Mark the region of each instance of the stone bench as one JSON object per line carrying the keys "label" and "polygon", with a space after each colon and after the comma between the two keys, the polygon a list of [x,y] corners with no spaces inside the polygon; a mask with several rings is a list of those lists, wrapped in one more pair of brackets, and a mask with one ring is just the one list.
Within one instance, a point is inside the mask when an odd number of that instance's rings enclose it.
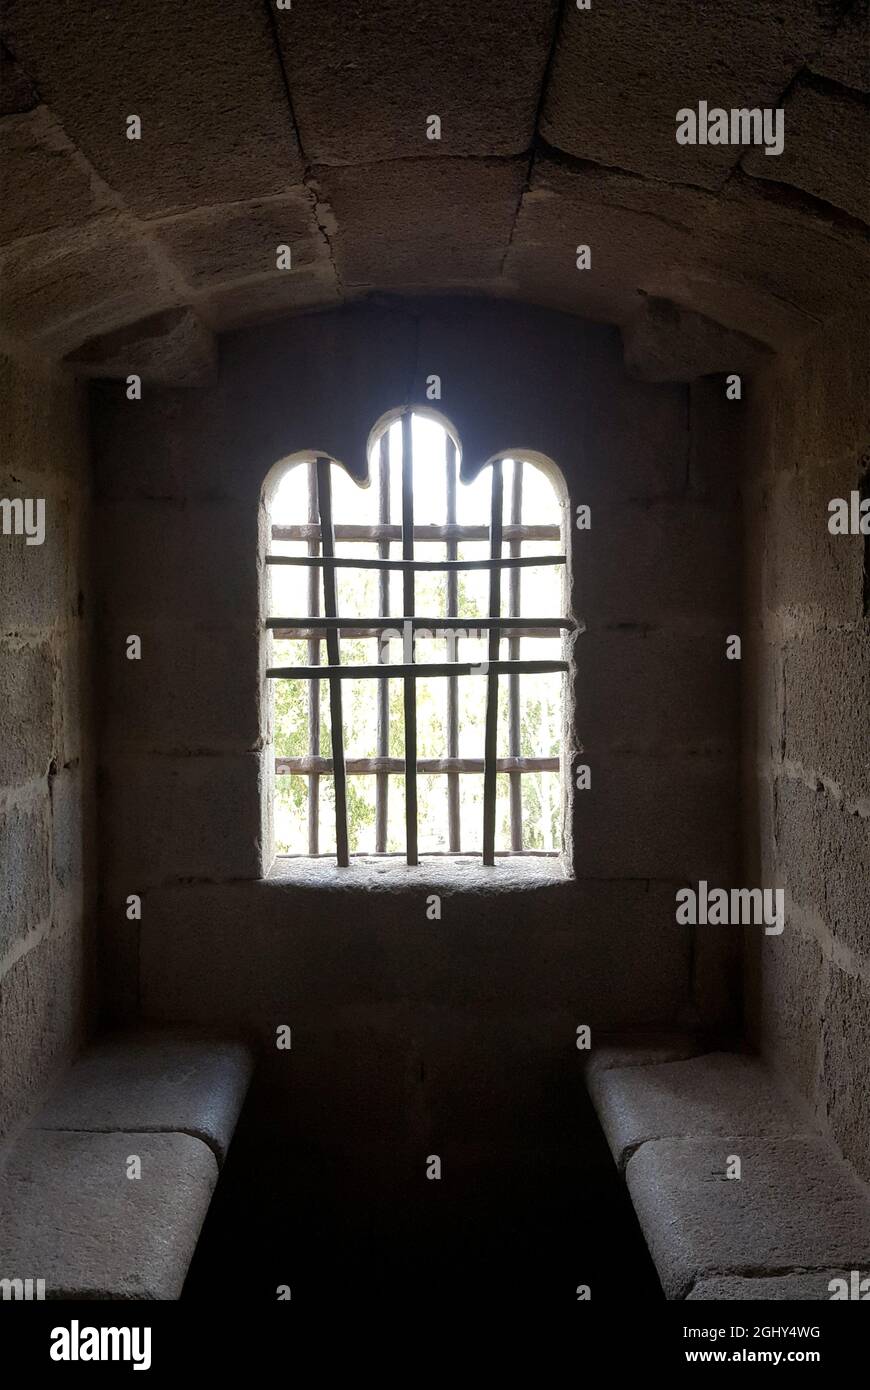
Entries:
{"label": "stone bench", "polygon": [[[830,1280],[850,1278],[852,1270],[870,1274],[870,1191],[808,1120],[786,1101],[772,1075],[756,1057],[730,1052],[703,1053],[688,1040],[671,1038],[658,1041],[618,1043],[597,1048],[587,1062],[586,1083],[615,1161],[623,1173],[642,1230],[668,1300],[830,1300]],[[726,1176],[726,1167],[740,1159],[740,1178]]]}
{"label": "stone bench", "polygon": [[47,1299],[177,1299],[251,1079],[254,1058],[247,1046],[183,1030],[144,1031],[105,1036],[83,1052],[25,1131],[16,1138],[0,1161],[0,1279],[44,1281]]}

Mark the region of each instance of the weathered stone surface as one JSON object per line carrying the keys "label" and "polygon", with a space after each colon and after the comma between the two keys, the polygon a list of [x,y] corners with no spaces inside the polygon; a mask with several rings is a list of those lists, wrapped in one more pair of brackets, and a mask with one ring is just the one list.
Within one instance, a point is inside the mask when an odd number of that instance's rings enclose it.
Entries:
{"label": "weathered stone surface", "polygon": [[779,937],[764,937],[758,944],[760,959],[760,1002],[763,1021],[763,1043],[767,1060],[787,1077],[812,1106],[817,1085],[819,1041],[817,1009],[827,970],[820,943],[812,937],[805,937],[797,930],[788,930]]}
{"label": "weathered stone surface", "polygon": [[201,386],[213,380],[217,372],[217,350],[213,336],[192,308],[185,307],[168,310],[89,341],[66,358],[78,374],[104,378],[125,377],[135,372],[143,382],[176,386]]}
{"label": "weathered stone surface", "polygon": [[41,1130],[104,1132],[174,1132],[191,1135],[208,1145],[221,1165],[226,1155],[253,1071],[253,1056],[244,1044],[198,1034],[190,1030],[173,1029],[157,1031],[135,1030],[103,1037],[79,1057],[33,1122]]}
{"label": "weathered stone surface", "polygon": [[4,290],[0,322],[9,333],[39,339],[44,351],[60,357],[90,338],[174,304],[178,293],[165,268],[154,258],[147,240],[123,217],[113,214],[88,221],[64,233],[46,232],[36,238],[13,244],[2,259]]}
{"label": "weathered stone surface", "polygon": [[785,1105],[771,1077],[756,1059],[728,1053],[717,1052],[685,1060],[668,1061],[653,1065],[613,1067],[590,1077],[589,1089],[616,1163],[622,1169],[636,1150],[647,1141],[688,1136],[694,1139],[723,1135],[755,1138],[808,1133],[806,1124]]}
{"label": "weathered stone surface", "polygon": [[[687,1003],[689,959],[687,930],[673,921],[673,891],[661,884],[587,882],[542,885],[533,878],[526,890],[501,892],[494,910],[486,877],[452,892],[447,878],[436,882],[433,891],[451,892],[439,935],[422,940],[406,929],[419,904],[422,887],[399,874],[393,887],[376,888],[358,869],[324,874],[320,872],[234,885],[183,885],[148,892],[142,921],[141,996],[145,1015],[153,1020],[179,1018],[265,1027],[284,1020],[288,1005],[319,1014],[322,1009],[381,1009],[387,1001],[493,1010],[515,1016],[517,1010],[565,1010],[566,1037],[572,1039],[579,1020],[601,1027],[666,1027]],[[539,924],[533,951],[529,949],[529,912]],[[237,947],[240,923],[245,923],[247,950],[240,956]],[[123,912],[119,893],[114,918]]]}
{"label": "weathered stone surface", "polygon": [[310,265],[279,276],[272,275],[258,279],[251,279],[228,288],[210,290],[205,299],[199,301],[201,311],[217,331],[223,333],[250,325],[263,323],[291,314],[297,314],[311,308],[327,308],[340,302],[342,298],[332,259],[321,259]]}
{"label": "weathered stone surface", "polygon": [[104,684],[107,700],[104,739],[108,745],[171,754],[224,751],[237,752],[256,749],[260,741],[259,708],[261,693],[257,659],[258,645],[249,625],[193,625],[152,620],[136,624],[136,632],[142,641],[142,661],[128,661],[126,654],[129,628],[112,622],[102,633]]}
{"label": "weathered stone surface", "polygon": [[770,355],[765,347],[745,335],[726,328],[703,316],[681,308],[665,300],[646,298],[642,308],[622,329],[626,366],[631,374],[650,381],[695,381],[700,377],[716,373],[751,373]]}
{"label": "weathered stone surface", "polygon": [[[305,189],[294,189],[291,194],[266,201],[238,202],[189,213],[155,224],[156,234],[193,290],[221,287],[250,277],[272,276],[277,282],[328,258],[327,246],[316,225],[311,198]],[[281,245],[290,246],[292,269],[284,271],[277,269],[277,248]]]}
{"label": "weathered stone surface", "polygon": [[[23,0],[7,4],[3,22],[14,43],[14,51],[67,132],[102,176],[140,214],[147,217],[168,209],[273,195],[300,180],[300,157],[266,9],[254,0],[227,7],[218,0],[195,0],[180,11],[172,0],[156,0],[144,16],[124,7],[98,12],[84,0],[66,5],[61,16]],[[126,139],[126,115],[138,114],[142,122],[142,140]]]}
{"label": "weathered stone surface", "polygon": [[[852,632],[826,632],[788,642],[784,657],[784,679],[786,756],[799,762],[807,772],[829,780],[838,787],[847,803],[864,802],[865,812],[870,810],[870,741],[867,737],[867,714],[870,709],[870,633]],[[852,546],[847,545],[850,538],[831,538],[828,543],[840,550],[862,550],[862,537],[856,537]],[[865,826],[870,854],[870,827]]]}
{"label": "weathered stone surface", "polygon": [[741,167],[754,176],[792,185],[864,221],[870,221],[870,197],[866,180],[855,180],[855,167],[867,169],[870,158],[870,115],[866,98],[843,88],[807,81],[799,81],[785,100],[785,142],[782,154],[775,158],[767,157],[762,150],[753,148],[743,156]]}
{"label": "weathered stone surface", "polygon": [[0,1046],[4,1062],[0,1072],[0,1139],[12,1133],[43,1104],[46,1087],[54,1083],[78,1049],[85,1024],[85,1014],[92,995],[88,949],[90,938],[79,922],[71,928],[51,933],[12,963],[0,979]]}
{"label": "weathered stone surface", "polygon": [[46,775],[53,750],[53,722],[54,666],[51,649],[47,642],[27,646],[3,641],[0,645],[0,787],[17,786]]}
{"label": "weathered stone surface", "polygon": [[[553,0],[530,5],[522,0],[479,0],[472,10],[460,0],[417,4],[412,13],[401,0],[377,0],[361,14],[341,7],[317,7],[276,12],[277,31],[304,148],[312,160],[327,164],[347,164],[398,158],[518,154],[531,145],[539,90],[549,52],[557,8]],[[431,113],[441,116],[441,141],[426,139],[426,121]]]}
{"label": "weathered stone surface", "polygon": [[[444,159],[434,162],[410,160],[386,165],[316,169],[317,182],[339,225],[331,237],[341,282],[348,287],[377,285],[384,288],[444,288],[499,277],[526,171],[526,160]],[[388,263],[384,263],[384,247],[390,246]],[[457,209],[464,209],[457,226]]]}
{"label": "weathered stone surface", "polygon": [[[696,1280],[713,1275],[739,1275],[748,1269],[758,1274],[796,1269],[863,1268],[870,1264],[870,1195],[825,1140],[810,1138],[752,1138],[724,1135],[717,1139],[674,1138],[644,1143],[630,1159],[626,1169],[629,1191],[668,1300],[685,1298]],[[727,1180],[723,1174],[729,1153],[741,1157],[742,1178]]]}
{"label": "weathered stone surface", "polygon": [[836,804],[820,785],[814,789],[798,779],[781,778],[777,785],[776,812],[777,873],[786,892],[788,902],[798,908],[813,909],[825,925],[821,930],[833,932],[849,949],[864,953],[868,948],[867,884],[870,871],[870,837],[867,818]]}
{"label": "weathered stone surface", "polygon": [[259,757],[255,754],[228,756],[114,756],[106,778],[104,796],[107,833],[105,843],[107,872],[127,877],[130,892],[178,878],[208,878],[216,881],[257,877],[261,871],[260,830]]}
{"label": "weathered stone surface", "polygon": [[617,7],[594,5],[587,14],[571,6],[564,11],[540,130],[549,143],[573,155],[613,167],[638,171],[677,183],[720,187],[739,158],[739,147],[677,144],[675,113],[703,98],[713,107],[775,107],[783,90],[830,31],[823,8],[808,4],[790,5],[785,24],[772,7],[760,7],[751,0],[732,0],[726,5],[693,7],[690,16],[681,0],[664,0],[652,8],[640,0],[627,0]]}
{"label": "weathered stone surface", "polygon": [[851,1270],[831,1269],[805,1271],[770,1277],[715,1276],[699,1280],[686,1296],[687,1301],[823,1301],[831,1299],[831,1280],[844,1278],[849,1285]]}
{"label": "weathered stone surface", "polygon": [[868,1058],[870,1054],[870,987],[866,981],[849,974],[832,964],[829,972],[827,989],[822,1002],[821,1037],[821,1062],[819,1084],[821,1106],[835,1140],[847,1158],[865,1180],[870,1180],[870,1087],[868,1083]]}
{"label": "weathered stone surface", "polygon": [[870,54],[867,43],[868,5],[867,0],[856,0],[843,15],[833,35],[825,40],[809,62],[809,66],[812,70],[844,85],[870,93]]}
{"label": "weathered stone surface", "polygon": [[[8,634],[21,635],[50,627],[57,621],[64,621],[69,617],[70,584],[69,505],[65,499],[56,495],[43,496],[45,503],[45,538],[42,545],[28,545],[23,535],[3,536],[3,583],[0,587],[0,630]],[[0,499],[38,499],[41,491],[29,484],[23,487],[21,478],[8,473],[0,473]]]}
{"label": "weathered stone surface", "polygon": [[50,834],[47,798],[36,800],[26,808],[16,807],[0,812],[0,863],[3,867],[0,883],[0,957],[41,923],[46,921],[50,913]]}
{"label": "weathered stone surface", "polygon": [[33,84],[7,48],[5,43],[0,43],[0,115],[4,116],[32,110],[39,102],[39,96]]}
{"label": "weathered stone surface", "polygon": [[624,1070],[630,1067],[644,1067],[692,1058],[703,1052],[703,1048],[690,1034],[672,1033],[623,1035],[613,1039],[606,1035],[603,1041],[593,1040],[593,1049],[589,1052],[584,1074],[588,1083],[602,1073],[615,1069]]}
{"label": "weathered stone surface", "polygon": [[81,768],[63,769],[51,779],[52,849],[52,867],[55,881],[59,888],[66,889],[82,882],[84,874],[85,840],[86,828],[83,812],[84,798]]}
{"label": "weathered stone surface", "polygon": [[[46,1296],[55,1299],[178,1299],[217,1177],[217,1163],[208,1146],[190,1135],[127,1133],[100,1134],[30,1130],[17,1142],[0,1179],[0,1263],[7,1277],[40,1277],[46,1280]],[[141,1179],[127,1177],[128,1158],[135,1155],[141,1159]]]}
{"label": "weathered stone surface", "polygon": [[34,110],[0,120],[0,159],[3,169],[3,201],[0,207],[0,245],[88,219],[110,206],[106,191],[95,186],[89,168],[70,141],[53,114],[43,105]]}

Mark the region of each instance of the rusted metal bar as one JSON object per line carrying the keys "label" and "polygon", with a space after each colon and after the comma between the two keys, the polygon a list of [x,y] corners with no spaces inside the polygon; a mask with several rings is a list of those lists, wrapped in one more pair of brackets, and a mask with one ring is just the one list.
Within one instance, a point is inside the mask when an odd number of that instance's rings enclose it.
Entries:
{"label": "rusted metal bar", "polygon": [[[379,512],[380,530],[390,529],[389,432],[385,431],[380,440],[378,463]],[[387,771],[378,771],[376,787],[375,845],[376,852],[386,852],[388,820],[389,777]],[[376,746],[379,758],[386,758],[389,750],[389,681],[385,678],[379,682],[377,696]],[[379,573],[379,614],[383,619],[389,615],[389,571],[384,570]],[[379,558],[389,559],[390,540],[379,539]],[[378,661],[385,664],[388,653],[388,644],[379,644]]]}
{"label": "rusted metal bar", "polygon": [[[410,673],[405,676],[403,696],[404,710],[405,764],[406,859],[409,865],[418,865],[417,778],[416,678]],[[402,509],[403,605],[405,614],[413,616],[415,611],[414,551],[413,462],[412,412],[406,411],[402,417]],[[412,638],[409,656],[412,666],[414,654]]]}
{"label": "rusted metal bar", "polygon": [[[337,628],[330,628],[327,633],[327,652],[330,664],[326,669],[329,674],[332,754],[335,804],[337,861],[340,867],[347,867],[349,860],[346,785],[344,758],[341,684],[335,669],[340,667],[339,632]],[[322,547],[325,558],[330,558],[334,555],[330,462],[328,458],[318,457],[317,462],[317,488]],[[323,569],[324,605],[326,616],[331,618],[337,616],[335,574],[331,565]]]}
{"label": "rusted metal bar", "polygon": [[[493,669],[499,655],[499,630],[495,627],[490,630],[488,642],[487,701],[486,708],[484,758],[483,841],[483,861],[485,865],[493,865],[495,848],[497,728],[498,712],[498,673]],[[490,536],[491,555],[495,560],[501,556],[503,517],[503,468],[501,459],[492,464],[492,494]],[[494,618],[500,615],[500,592],[501,570],[493,567],[490,571],[489,600],[489,616]]]}

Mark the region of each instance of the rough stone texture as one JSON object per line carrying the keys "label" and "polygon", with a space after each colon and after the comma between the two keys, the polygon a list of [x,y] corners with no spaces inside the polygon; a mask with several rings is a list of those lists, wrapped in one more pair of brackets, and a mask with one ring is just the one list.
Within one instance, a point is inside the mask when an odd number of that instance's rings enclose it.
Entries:
{"label": "rough stone texture", "polygon": [[590,1092],[616,1163],[622,1169],[636,1150],[647,1141],[688,1135],[695,1139],[724,1135],[746,1137],[793,1136],[807,1132],[806,1124],[786,1107],[771,1077],[756,1059],[717,1051],[695,1058],[624,1067],[610,1067],[589,1077]]}
{"label": "rough stone texture", "polygon": [[[17,56],[68,133],[104,179],[146,218],[174,208],[274,195],[300,179],[298,147],[265,7],[253,0],[226,6],[219,0],[197,0],[180,11],[171,0],[156,0],[145,17],[123,7],[96,12],[87,0],[76,0],[55,17],[29,0],[10,0],[3,17]],[[130,142],[125,136],[127,114],[140,115],[143,139]]]}
{"label": "rough stone texture", "polygon": [[739,149],[729,146],[677,145],[675,112],[704,98],[711,107],[774,107],[796,73],[826,37],[825,7],[807,3],[789,4],[785,23],[774,7],[759,6],[752,0],[731,0],[725,5],[688,7],[680,0],[662,0],[652,8],[641,0],[626,0],[617,7],[594,4],[588,14],[570,6],[565,8],[540,130],[549,143],[573,155],[612,167],[632,170],[676,183],[720,187],[739,158]]}
{"label": "rough stone texture", "polygon": [[699,1280],[685,1298],[689,1301],[823,1301],[832,1299],[830,1284],[835,1278],[850,1280],[851,1270],[833,1269],[806,1271],[771,1277],[713,1277]]}
{"label": "rough stone texture", "polygon": [[694,1057],[704,1050],[702,1045],[690,1035],[675,1033],[622,1035],[617,1039],[595,1040],[585,1068],[586,1083],[591,1083],[592,1079],[612,1069],[623,1070],[628,1067],[644,1067],[662,1063],[684,1060]]}
{"label": "rough stone texture", "polygon": [[[714,1275],[778,1274],[785,1271],[838,1268],[863,1269],[870,1263],[870,1194],[824,1140],[811,1138],[754,1139],[724,1135],[718,1139],[675,1138],[644,1143],[630,1159],[626,1171],[630,1194],[668,1300],[685,1298],[696,1280]],[[743,1175],[739,1180],[724,1178],[727,1155],[740,1155]]]}
{"label": "rough stone texture", "polygon": [[870,435],[867,331],[860,317],[846,317],[764,371],[753,383],[746,410],[745,558],[748,611],[745,631],[744,860],[762,883],[786,890],[787,924],[782,938],[748,941],[746,985],[752,1038],[865,1178],[870,1176],[863,1097],[868,1093],[866,1001],[870,972],[867,901],[870,799],[866,727],[870,641],[865,605],[863,537],[830,534],[828,502],[860,488]]}
{"label": "rough stone texture", "polygon": [[[786,135],[783,153],[775,158],[766,156],[762,150],[752,149],[744,155],[741,168],[754,176],[792,185],[866,222],[870,221],[870,194],[865,180],[855,182],[854,167],[867,169],[870,158],[870,124],[867,98],[841,87],[804,81],[797,84],[784,102]],[[864,34],[863,47],[867,46],[868,33]]]}
{"label": "rough stone texture", "polygon": [[39,1092],[77,1050],[93,988],[93,759],[89,673],[91,591],[85,497],[89,487],[86,458],[84,391],[66,374],[0,357],[0,448],[3,458],[0,497],[42,499],[45,503],[45,541],[29,547],[21,536],[0,535],[0,970],[0,1138],[18,1126],[36,1104]]}
{"label": "rough stone texture", "polygon": [[811,58],[809,65],[813,71],[852,88],[870,93],[870,51],[867,44],[868,0],[855,0],[844,14],[836,31]]}
{"label": "rough stone texture", "polygon": [[[54,1299],[177,1300],[217,1178],[217,1162],[207,1145],[187,1134],[67,1133],[31,1130],[17,1142],[0,1178],[0,1263],[8,1277],[40,1277],[46,1280],[46,1297]],[[142,1160],[141,1180],[127,1178],[127,1159],[134,1154]]]}
{"label": "rough stone texture", "polygon": [[41,1130],[101,1132],[176,1132],[191,1135],[210,1147],[220,1165],[224,1161],[252,1075],[253,1059],[246,1046],[175,1029],[156,1032],[141,1030],[106,1036],[87,1049],[78,1059],[33,1122]]}
{"label": "rough stone texture", "polygon": [[[524,300],[624,325],[651,295],[744,337],[782,348],[868,294],[862,151],[867,141],[860,18],[837,0],[788,0],[774,12],[746,0],[700,7],[673,0],[651,9],[640,0],[587,12],[549,0],[417,5],[412,17],[400,0],[375,0],[362,11],[296,6],[286,11],[252,0],[228,10],[216,0],[158,1],[143,15],[94,15],[83,0],[66,6],[59,25],[33,0],[16,0],[6,8],[4,141],[13,147],[7,172],[4,331],[58,357],[163,309],[193,306],[206,324],[220,331],[381,291],[461,289]],[[676,145],[675,111],[702,98],[728,107],[787,105],[785,154],[771,158],[753,147]],[[291,277],[261,273],[287,220],[280,209],[302,218],[293,235],[299,267]],[[687,338],[673,371],[686,380],[708,369],[715,329]],[[575,247],[592,246],[592,271],[577,272]],[[142,140],[125,138],[129,113],[143,120]],[[441,140],[425,138],[430,114],[442,120]]]}
{"label": "rough stone texture", "polygon": [[[300,7],[276,14],[277,32],[303,144],[309,158],[325,164],[354,164],[400,158],[517,154],[529,148],[558,6],[553,0],[480,0],[472,9],[460,0],[418,3],[410,13],[403,0],[379,0],[361,12],[341,7]],[[431,112],[441,116],[441,141],[426,139],[426,121]]]}
{"label": "rough stone texture", "polygon": [[178,308],[148,317],[140,322],[90,340],[66,359],[79,374],[105,378],[126,377],[135,371],[144,383],[180,386],[203,386],[215,378],[217,369],[217,350],[213,336],[191,308]]}
{"label": "rough stone texture", "polygon": [[649,381],[693,381],[702,376],[718,373],[734,373],[751,372],[769,356],[764,346],[701,315],[680,309],[669,301],[648,298],[640,311],[622,329],[627,369],[634,375]]}

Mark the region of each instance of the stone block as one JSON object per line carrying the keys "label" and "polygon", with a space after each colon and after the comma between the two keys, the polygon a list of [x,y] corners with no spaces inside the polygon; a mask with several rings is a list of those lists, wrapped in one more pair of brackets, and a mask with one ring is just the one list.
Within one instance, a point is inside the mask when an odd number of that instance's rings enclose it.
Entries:
{"label": "stone block", "polygon": [[[847,805],[861,802],[870,810],[870,740],[867,736],[867,714],[870,709],[870,633],[855,632],[826,632],[788,642],[784,659],[785,728],[785,756],[800,763],[806,771],[838,786]],[[834,538],[829,543],[835,546],[841,538]]]}
{"label": "stone block", "polygon": [[44,105],[34,110],[5,118],[0,123],[0,158],[4,173],[4,198],[0,216],[0,246],[91,218],[109,206],[107,194],[96,185],[88,165],[80,156],[51,111]]}
{"label": "stone block", "polygon": [[[47,775],[53,751],[53,719],[54,663],[51,649],[48,642],[26,647],[9,641],[0,643],[0,787],[18,786]],[[4,538],[0,542],[4,546],[10,543]]]}
{"label": "stone block", "polygon": [[2,326],[12,334],[39,341],[41,350],[54,357],[68,353],[92,337],[172,305],[179,294],[148,243],[130,221],[118,213],[93,219],[72,229],[44,233],[10,248],[3,259]]}
{"label": "stone block", "polygon": [[588,1084],[603,1073],[616,1069],[621,1071],[633,1067],[644,1067],[693,1058],[703,1051],[703,1047],[688,1033],[625,1034],[615,1038],[605,1035],[603,1040],[595,1041],[585,1066],[585,1076]]}
{"label": "stone block", "polygon": [[0,43],[0,114],[4,117],[17,113],[30,111],[39,104],[39,96],[33,84],[3,43]]}
{"label": "stone block", "polygon": [[[317,186],[337,220],[337,231],[332,239],[340,279],[347,287],[377,285],[384,289],[445,288],[499,277],[527,167],[525,161],[473,160],[443,158],[432,164],[425,160],[404,160],[395,164],[315,169]],[[474,208],[463,232],[456,229],[456,208]],[[384,245],[390,246],[389,258],[384,260]]]}
{"label": "stone block", "polygon": [[722,655],[725,645],[677,631],[655,630],[648,632],[628,625],[624,628],[581,633],[575,648],[576,674],[575,723],[582,745],[624,753],[678,754],[727,751],[736,739],[738,715],[738,687]]}
{"label": "stone block", "polygon": [[83,883],[86,827],[86,809],[83,797],[83,776],[80,768],[69,769],[63,768],[51,781],[52,841],[52,860],[55,883],[63,890]]}
{"label": "stone block", "polygon": [[103,734],[107,744],[169,754],[254,750],[259,745],[261,687],[258,664],[259,636],[251,627],[220,625],[199,626],[153,619],[134,626],[142,642],[142,660],[126,659],[128,628],[113,624],[104,626],[101,642],[106,701]]}
{"label": "stone block", "polygon": [[197,1137],[213,1151],[219,1165],[224,1161],[253,1072],[252,1052],[243,1044],[178,1028],[156,1031],[138,1029],[105,1036],[85,1050],[46,1103],[33,1123],[40,1130],[103,1132],[127,1131],[136,1133],[177,1132]]}
{"label": "stone block", "polygon": [[173,880],[205,878],[217,881],[260,876],[260,843],[259,756],[252,754],[235,756],[115,756],[104,776],[105,860],[110,876],[126,880],[128,893],[139,892],[146,887]]}
{"label": "stone block", "polygon": [[62,498],[38,487],[38,480],[32,478],[25,489],[16,475],[0,473],[0,498],[42,500],[45,504],[45,539],[41,545],[28,545],[23,535],[0,535],[0,555],[3,561],[3,582],[0,588],[0,632],[14,636],[53,626],[70,615],[69,596],[69,504]]}
{"label": "stone block", "polygon": [[647,1141],[690,1136],[694,1139],[731,1135],[751,1137],[794,1136],[808,1133],[806,1124],[784,1104],[773,1080],[756,1058],[715,1051],[699,1057],[640,1066],[612,1067],[589,1077],[590,1093],[616,1163],[622,1170],[636,1150]]}
{"label": "stone block", "polygon": [[725,659],[726,636],[741,632],[739,595],[740,535],[737,513],[682,499],[594,508],[590,530],[573,533],[572,571],[580,608],[589,630],[611,629],[625,632],[659,630],[696,637],[699,644],[721,654],[724,681],[740,664]]}
{"label": "stone block", "polygon": [[764,1277],[711,1277],[697,1281],[686,1296],[687,1301],[825,1301],[831,1298],[830,1281],[842,1277],[849,1283],[851,1271],[839,1269],[824,1269]]}
{"label": "stone block", "polygon": [[868,0],[856,0],[841,17],[833,34],[825,40],[809,60],[811,70],[845,86],[870,93],[870,55],[866,41],[868,18]]}
{"label": "stone block", "polygon": [[[421,5],[411,15],[401,0],[379,0],[362,17],[340,7],[319,7],[275,13],[282,56],[307,155],[316,162],[340,165],[420,157],[517,155],[529,148],[557,11],[554,0],[531,6],[520,0],[479,0],[472,11],[459,0]],[[441,140],[426,139],[426,122],[431,112],[441,117]]]}
{"label": "stone block", "polygon": [[[16,1143],[0,1180],[0,1259],[5,1277],[44,1277],[48,1299],[178,1300],[217,1178],[216,1157],[202,1141],[186,1134],[111,1133],[102,1134],[30,1130]],[[126,1173],[131,1155],[141,1159],[141,1179],[133,1180]]]}
{"label": "stone block", "polygon": [[217,372],[217,351],[214,338],[193,309],[185,307],[165,311],[107,335],[95,337],[71,354],[67,360],[78,374],[104,378],[125,377],[135,372],[145,383],[178,386],[202,386],[215,379]]}
{"label": "stone block", "polygon": [[802,781],[780,778],[777,784],[776,818],[777,870],[780,886],[786,889],[786,906],[813,910],[826,924],[823,930],[829,931],[852,950],[865,954],[868,946],[867,886],[870,869],[870,841],[867,818],[838,805],[821,786],[813,789]]}
{"label": "stone block", "polygon": [[755,177],[792,185],[866,222],[870,221],[870,199],[866,179],[856,176],[856,170],[866,169],[870,158],[867,100],[854,91],[802,79],[788,94],[783,103],[785,114],[785,142],[782,155],[768,158],[762,149],[752,148],[744,154],[740,167]]}
{"label": "stone block", "polygon": [[820,1106],[835,1141],[854,1168],[865,1180],[870,1181],[870,1079],[867,1074],[870,1055],[870,989],[865,981],[840,969],[832,963],[828,976],[827,987],[821,1006],[820,1074],[819,1079]]}
{"label": "stone block", "polygon": [[639,311],[622,328],[626,367],[630,374],[649,381],[677,381],[692,382],[701,377],[717,373],[750,373],[758,369],[769,357],[768,348],[734,329],[727,329],[710,319],[665,300],[648,297]]}
{"label": "stone block", "polygon": [[641,0],[629,0],[618,7],[594,6],[587,14],[572,6],[564,11],[541,121],[541,133],[549,143],[579,158],[677,183],[720,188],[739,157],[739,148],[709,145],[681,145],[676,142],[676,112],[704,96],[711,107],[775,107],[793,77],[829,33],[821,6],[791,7],[786,25],[773,9],[744,0],[692,9],[690,23],[682,0],[664,0],[652,9]]}
{"label": "stone block", "polygon": [[319,308],[335,307],[345,296],[341,296],[332,259],[318,261],[278,277],[273,275],[221,289],[212,289],[200,304],[202,312],[217,331],[222,333]]}
{"label": "stone block", "polygon": [[[76,0],[54,18],[23,0],[12,0],[3,19],[17,56],[70,136],[102,176],[140,216],[151,217],[166,209],[270,196],[301,180],[301,159],[267,11],[254,0],[227,7],[218,0],[195,0],[180,13],[173,0],[155,0],[146,14],[136,15],[125,7],[97,13],[85,0]],[[142,140],[126,139],[126,115],[138,114],[142,122]],[[129,94],[119,105],[118,92]]]}
{"label": "stone block", "polygon": [[88,1011],[90,981],[82,932],[77,929],[56,931],[40,940],[10,965],[0,979],[0,1045],[4,1061],[0,1073],[0,1139],[12,1134],[44,1102],[45,1092],[77,1051]]}
{"label": "stone block", "polygon": [[[685,1298],[696,1280],[712,1276],[742,1275],[749,1268],[758,1276],[796,1269],[863,1268],[870,1264],[870,1200],[865,1185],[858,1181],[828,1143],[816,1138],[751,1138],[732,1135],[714,1139],[673,1138],[644,1143],[631,1158],[626,1169],[630,1195],[668,1300]],[[743,1174],[739,1180],[723,1176],[728,1154],[740,1156]]]}
{"label": "stone block", "polygon": [[737,866],[737,780],[732,758],[727,754],[694,756],[611,753],[598,757],[595,743],[584,744],[584,759],[592,768],[592,787],[575,795],[573,832],[575,872],[582,875],[622,878],[664,878],[696,883],[701,877],[718,886],[730,886]]}
{"label": "stone block", "polygon": [[39,924],[47,922],[51,909],[50,878],[50,832],[47,801],[45,797],[26,807],[14,806],[0,813],[0,863],[3,867],[0,883],[0,958]]}
{"label": "stone block", "polygon": [[819,1041],[818,1002],[821,996],[827,969],[819,942],[788,926],[781,937],[763,937],[758,946],[760,953],[759,974],[761,1044],[767,1061],[787,1077],[811,1106],[814,1102],[817,1084]]}
{"label": "stone block", "polygon": [[[214,206],[152,224],[155,234],[194,291],[222,287],[241,280],[269,275],[276,285],[295,274],[297,269],[309,269],[318,262],[328,260],[328,247],[316,224],[312,200],[306,189],[300,188],[284,196],[266,201],[246,202],[234,201],[227,206]],[[283,271],[276,268],[278,245],[289,245],[292,269]]]}
{"label": "stone block", "polygon": [[[292,876],[230,886],[188,885],[149,891],[142,920],[142,1002],[146,1018],[262,1025],[264,1019],[287,1023],[287,1009],[332,1016],[334,1009],[358,1008],[376,1021],[388,1003],[424,1007],[437,997],[446,1007],[471,1010],[486,1005],[493,1013],[564,1012],[566,1046],[572,1046],[578,1022],[603,1027],[664,1027],[687,1005],[689,976],[688,930],[674,922],[673,891],[661,884],[596,882],[538,886],[533,893],[506,891],[493,909],[491,898],[481,899],[482,886],[447,893],[440,933],[421,939],[415,927],[431,884],[405,884],[396,891],[361,885],[355,867],[343,888],[320,865],[320,874],[299,882]],[[528,914],[533,910],[542,929],[531,940]],[[247,950],[238,955],[239,930],[246,931]]]}
{"label": "stone block", "polygon": [[96,511],[97,563],[101,581],[101,601],[106,615],[138,636],[138,624],[166,621],[166,615],[183,608],[184,617],[192,624],[249,624],[253,633],[259,623],[258,518],[256,509],[218,501],[147,500],[140,502],[104,502]]}
{"label": "stone block", "polygon": [[13,463],[16,480],[38,474],[42,486],[54,492],[63,490],[69,481],[79,482],[84,480],[87,457],[87,421],[85,389],[63,370],[51,370],[45,363],[23,362],[0,354],[0,456],[9,468]]}
{"label": "stone block", "polygon": [[852,487],[858,487],[857,460],[845,458],[838,465],[807,474],[782,472],[772,482],[768,496],[767,548],[763,557],[766,604],[780,614],[801,619],[809,630],[816,623],[837,626],[856,623],[861,618],[863,549],[860,536],[832,536],[828,530],[828,502],[837,496],[847,498]]}

